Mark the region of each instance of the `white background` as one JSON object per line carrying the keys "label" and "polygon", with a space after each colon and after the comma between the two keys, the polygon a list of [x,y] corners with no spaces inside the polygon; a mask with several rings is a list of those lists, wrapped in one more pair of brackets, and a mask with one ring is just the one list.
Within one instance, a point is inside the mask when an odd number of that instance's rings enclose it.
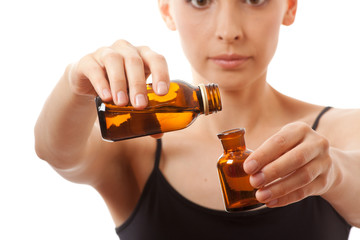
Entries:
{"label": "white background", "polygon": [[[20,0],[0,1],[0,59],[1,103],[0,132],[1,136],[0,153],[0,239],[36,239],[40,240],[75,239],[117,239],[111,218],[105,205],[97,193],[89,187],[68,182],[60,177],[44,162],[38,159],[34,151],[33,127],[44,102],[68,63],[72,62],[104,45],[108,45],[117,39],[124,38],[137,45],[149,45],[168,59],[171,78],[191,80],[188,65],[183,57],[176,34],[167,30],[158,13],[156,1],[144,0],[133,1],[123,0],[66,0],[56,1],[34,0],[30,1]],[[283,27],[278,51],[270,67],[269,82],[280,91],[288,95],[317,104],[348,108],[360,108],[359,86],[360,76],[359,70],[360,40],[359,28],[360,18],[360,1],[356,0],[343,1],[327,0],[307,0],[299,2],[297,21],[292,27]],[[360,229],[353,229],[350,240],[360,239]]]}

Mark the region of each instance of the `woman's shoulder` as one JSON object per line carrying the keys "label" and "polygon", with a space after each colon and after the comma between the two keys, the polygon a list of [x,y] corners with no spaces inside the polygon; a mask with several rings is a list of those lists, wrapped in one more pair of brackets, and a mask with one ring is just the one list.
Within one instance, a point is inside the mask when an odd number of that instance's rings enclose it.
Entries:
{"label": "woman's shoulder", "polygon": [[360,149],[360,138],[358,137],[360,134],[360,109],[331,107],[324,111],[328,107],[309,103],[298,100],[297,99],[287,98],[287,114],[291,115],[292,121],[300,121],[305,122],[311,126],[315,123],[316,119],[319,118],[316,130],[318,133],[324,136],[330,141],[331,145],[345,150],[348,149]]}
{"label": "woman's shoulder", "polygon": [[324,106],[310,103],[293,98],[287,97],[285,106],[287,114],[291,114],[294,119],[304,120],[305,122],[312,123],[316,120],[317,117],[321,116],[318,128],[319,130],[324,129],[332,129],[335,127],[347,128],[352,127],[356,127],[352,125],[360,125],[360,109],[340,108],[335,107],[331,106]]}
{"label": "woman's shoulder", "polygon": [[354,129],[358,127],[360,127],[360,109],[353,109],[339,108],[331,107],[323,118],[324,118],[322,126],[329,128],[337,128],[342,127],[340,128]]}
{"label": "woman's shoulder", "polygon": [[337,108],[333,107],[321,118],[318,131],[329,139],[332,145],[344,149],[352,149],[354,145],[358,148],[360,145],[360,141],[358,136],[360,135],[360,109],[353,109]]}

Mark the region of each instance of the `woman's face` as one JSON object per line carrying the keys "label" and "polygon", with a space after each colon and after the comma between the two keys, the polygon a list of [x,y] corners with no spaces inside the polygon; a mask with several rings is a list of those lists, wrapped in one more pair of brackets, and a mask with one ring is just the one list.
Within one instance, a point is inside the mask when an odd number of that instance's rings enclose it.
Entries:
{"label": "woman's face", "polygon": [[[251,0],[166,0],[161,2],[169,2],[169,8],[168,19],[172,24],[172,29],[177,29],[179,33],[184,52],[192,66],[194,75],[195,81],[200,81],[217,82],[222,88],[230,88],[241,85],[244,86],[260,79],[265,80],[268,65],[274,54],[277,46],[280,27],[282,23],[288,25],[292,23],[293,19],[289,19],[289,14],[295,15],[296,9],[296,0]],[[294,4],[292,11],[291,4]]]}

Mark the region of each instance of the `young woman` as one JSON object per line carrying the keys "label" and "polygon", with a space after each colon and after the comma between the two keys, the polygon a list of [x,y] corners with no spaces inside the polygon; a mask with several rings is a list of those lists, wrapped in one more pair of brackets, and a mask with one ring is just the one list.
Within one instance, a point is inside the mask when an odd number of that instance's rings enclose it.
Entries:
{"label": "young woman", "polygon": [[[145,79],[152,73],[154,90],[159,96],[167,93],[170,79],[165,58],[146,47],[136,47],[124,40],[117,41],[111,46],[101,48],[67,67],[64,74],[45,104],[35,128],[36,148],[38,156],[52,165],[57,172],[70,181],[91,185],[100,193],[107,205],[117,227],[117,232],[121,239],[264,239],[347,239],[351,226],[360,226],[360,207],[358,203],[360,174],[360,110],[331,109],[299,101],[279,93],[266,82],[267,69],[277,47],[280,25],[292,25],[296,14],[297,0],[159,0],[160,12],[169,29],[179,31],[183,49],[191,65],[194,84],[214,82],[218,84],[221,92],[223,109],[220,113],[199,119],[187,129],[156,136],[109,143],[101,140],[93,99],[97,94],[105,101],[113,101],[120,106],[130,103],[140,110],[147,106]],[[265,203],[268,207],[255,211],[229,214],[225,213],[216,168],[217,159],[223,150],[216,135],[222,131],[238,127],[246,128],[246,145],[254,151],[243,165],[249,175],[251,184],[258,189],[256,196],[259,201]]]}

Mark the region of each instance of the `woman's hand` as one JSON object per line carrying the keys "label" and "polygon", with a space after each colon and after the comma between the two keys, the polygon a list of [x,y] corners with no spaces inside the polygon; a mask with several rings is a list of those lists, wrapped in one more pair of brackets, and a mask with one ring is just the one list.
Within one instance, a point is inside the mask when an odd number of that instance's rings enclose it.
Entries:
{"label": "woman's hand", "polygon": [[256,198],[261,202],[266,203],[268,207],[278,207],[287,205],[301,200],[309,196],[316,195],[321,195],[327,192],[335,180],[334,167],[329,152],[329,142],[323,137],[316,132],[312,130],[310,126],[304,123],[297,122],[287,125],[261,145],[257,150],[252,153],[244,163],[244,170],[250,175],[250,182],[253,187],[259,188],[256,194]]}
{"label": "woman's hand", "polygon": [[93,53],[85,56],[77,63],[71,66],[69,73],[69,81],[71,90],[78,95],[90,95],[92,96],[99,95],[103,101],[111,101],[120,106],[128,104],[130,99],[131,104],[136,108],[142,108],[146,107],[148,103],[146,85],[146,80],[151,73],[152,75],[153,85],[155,93],[159,95],[165,95],[168,91],[170,81],[168,71],[167,64],[164,57],[154,52],[147,47],[135,47],[124,40],[119,40],[109,47],[104,47],[99,49]]}

